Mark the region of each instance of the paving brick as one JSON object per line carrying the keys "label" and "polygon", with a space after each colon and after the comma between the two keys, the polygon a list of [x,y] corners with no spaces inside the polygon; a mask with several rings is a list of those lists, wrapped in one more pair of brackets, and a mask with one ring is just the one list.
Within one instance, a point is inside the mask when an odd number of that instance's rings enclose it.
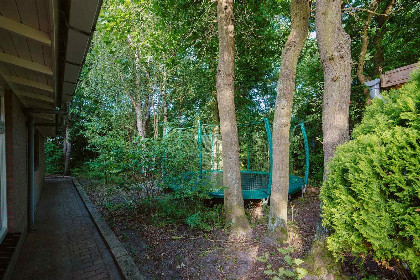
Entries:
{"label": "paving brick", "polygon": [[122,279],[118,269],[109,250],[94,224],[71,180],[67,178],[51,178],[47,180],[35,213],[35,223],[36,231],[29,234],[26,240],[14,272],[12,279],[20,280],[37,279]]}
{"label": "paving brick", "polygon": [[107,279],[107,277],[106,273],[100,273],[102,274],[98,274],[87,279],[90,280],[98,280]]}

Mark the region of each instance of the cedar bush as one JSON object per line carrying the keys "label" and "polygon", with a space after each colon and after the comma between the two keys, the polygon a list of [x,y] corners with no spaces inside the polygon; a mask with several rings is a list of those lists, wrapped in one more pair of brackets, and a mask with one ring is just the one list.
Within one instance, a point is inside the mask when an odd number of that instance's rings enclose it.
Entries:
{"label": "cedar bush", "polygon": [[413,274],[420,278],[420,212],[414,211],[420,208],[420,70],[413,75],[413,80],[398,90],[392,90],[386,94],[385,100],[374,100],[373,104],[367,108],[363,120],[354,130],[351,141],[338,147],[328,166],[328,177],[321,190],[321,199],[323,203],[323,224],[332,232],[327,241],[328,247],[338,259],[349,253],[356,256],[371,255],[376,261],[386,264],[392,261],[400,262],[409,267]]}

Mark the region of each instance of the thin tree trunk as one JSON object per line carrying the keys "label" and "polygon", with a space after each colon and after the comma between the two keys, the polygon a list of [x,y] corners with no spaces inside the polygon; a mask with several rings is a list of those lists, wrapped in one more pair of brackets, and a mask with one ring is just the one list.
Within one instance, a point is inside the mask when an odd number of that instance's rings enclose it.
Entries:
{"label": "thin tree trunk", "polygon": [[[165,98],[162,102],[163,112],[163,136],[165,136],[167,132],[168,120],[168,113],[167,102]],[[166,95],[165,97],[166,99]]]}
{"label": "thin tree trunk", "polygon": [[[361,49],[359,54],[359,58],[357,68],[357,76],[359,81],[362,85],[371,78],[365,75],[364,74],[364,69],[369,42],[368,30],[370,26],[373,17],[377,23],[378,30],[375,34],[373,40],[373,44],[376,50],[374,53],[373,62],[373,76],[375,77],[381,74],[384,58],[382,39],[385,33],[385,24],[392,12],[395,4],[395,0],[388,0],[385,6],[383,13],[375,15],[374,13],[370,12],[367,14],[367,18],[364,24],[361,39]],[[369,10],[374,12],[378,9],[378,5],[380,4],[381,0],[371,0]],[[371,104],[371,99],[369,95],[369,89],[366,87],[364,87],[364,93],[366,100],[366,104]]]}
{"label": "thin tree trunk", "polygon": [[222,152],[223,162],[223,183],[226,188],[224,196],[226,215],[226,222],[231,225],[232,235],[240,237],[245,237],[250,231],[250,227],[244,211],[244,205],[241,186],[241,181],[239,157],[239,151],[238,134],[234,98],[234,51],[235,47],[234,36],[234,27],[233,0],[218,0],[217,11],[219,42],[219,60],[217,74],[217,94],[223,150]]}
{"label": "thin tree trunk", "polygon": [[374,36],[373,41],[373,45],[375,49],[373,56],[373,64],[374,64],[372,76],[377,77],[382,74],[382,72],[384,61],[384,51],[382,39],[386,32],[386,23],[390,17],[393,11],[395,4],[395,0],[388,0],[386,4],[385,8],[382,14],[374,16],[377,23],[377,31]]}
{"label": "thin tree trunk", "polygon": [[142,107],[140,102],[136,102],[130,95],[130,99],[135,110],[136,116],[136,122],[138,137],[139,135],[141,139],[144,139],[146,135],[145,134],[145,129],[146,119],[143,119],[143,112]]}
{"label": "thin tree trunk", "polygon": [[375,34],[374,38],[373,39],[373,44],[375,48],[373,56],[373,69],[372,76],[375,77],[379,77],[382,73],[382,71],[384,63],[385,58],[384,57],[384,51],[382,39],[386,31],[386,27],[384,24],[384,26],[380,28],[379,25],[379,21],[378,23],[378,27],[379,31],[377,32],[380,34]]}
{"label": "thin tree trunk", "polygon": [[152,103],[153,113],[153,121],[154,135],[154,139],[157,140],[159,135],[159,104],[156,104],[154,98]]}
{"label": "thin tree trunk", "polygon": [[66,144],[67,148],[66,147],[65,162],[64,175],[69,175],[70,162],[71,156],[71,151],[72,145],[71,147],[71,142],[67,141],[66,140]]}
{"label": "thin tree trunk", "polygon": [[273,162],[272,179],[269,220],[268,224],[269,232],[274,238],[287,239],[287,209],[289,182],[289,149],[290,143],[289,136],[293,98],[293,93],[295,89],[295,83],[296,71],[298,59],[308,34],[310,10],[310,0],[292,0],[290,5],[291,19],[291,31],[282,52],[280,73],[277,88],[277,97],[274,117],[273,130]]}
{"label": "thin tree trunk", "polygon": [[167,132],[168,118],[168,116],[167,99],[166,92],[167,74],[165,69],[163,73],[163,81],[161,89],[161,93],[163,112],[163,136],[164,138]]}
{"label": "thin tree trunk", "polygon": [[[369,42],[369,38],[368,31],[372,18],[374,15],[374,13],[367,13],[367,18],[364,24],[362,33],[361,38],[361,49],[359,54],[359,58],[357,68],[357,76],[359,80],[359,81],[362,85],[369,80],[369,77],[365,76],[364,73],[364,68],[366,60],[366,56]],[[369,10],[375,12],[378,6],[379,2],[376,0],[371,0],[371,2]],[[364,93],[366,100],[366,104],[370,104],[371,103],[371,99],[369,95],[369,91],[367,87],[364,87]]]}
{"label": "thin tree trunk", "polygon": [[70,135],[71,121],[71,117],[69,116],[67,116],[66,121],[65,131],[64,146],[63,150],[64,154],[64,175],[69,175],[70,162],[71,154],[71,148]]}

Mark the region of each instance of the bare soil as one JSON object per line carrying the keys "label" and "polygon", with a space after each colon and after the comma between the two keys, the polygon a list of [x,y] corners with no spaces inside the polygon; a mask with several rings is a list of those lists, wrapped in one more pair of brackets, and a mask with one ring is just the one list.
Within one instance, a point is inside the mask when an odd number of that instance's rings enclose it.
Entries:
{"label": "bare soil", "polygon": [[[320,209],[317,189],[311,187],[303,198],[299,196],[292,198],[289,203],[289,239],[287,243],[281,244],[267,237],[266,229],[267,221],[267,206],[260,201],[246,201],[246,208],[250,218],[253,230],[251,235],[245,240],[230,240],[227,230],[219,229],[206,232],[192,229],[185,225],[172,225],[161,227],[151,224],[149,219],[139,211],[135,214],[129,211],[121,209],[111,209],[104,207],[103,198],[110,195],[109,191],[100,191],[94,188],[85,187],[86,191],[91,199],[101,212],[107,222],[127,249],[131,253],[141,272],[149,279],[273,279],[264,273],[271,266],[276,270],[281,267],[290,269],[284,258],[284,254],[279,252],[278,248],[292,248],[290,255],[293,259],[298,258],[304,260],[310,250],[314,237]],[[343,270],[350,279],[362,279],[366,273],[378,277],[368,279],[401,279],[395,271],[387,269],[369,260],[360,266],[356,265],[356,260],[349,258],[343,264]],[[120,198],[113,193],[112,201],[123,201],[127,198]],[[92,185],[91,181],[81,180],[82,185]],[[268,261],[261,261],[262,256],[268,256]],[[316,277],[306,276],[305,279],[319,279]]]}

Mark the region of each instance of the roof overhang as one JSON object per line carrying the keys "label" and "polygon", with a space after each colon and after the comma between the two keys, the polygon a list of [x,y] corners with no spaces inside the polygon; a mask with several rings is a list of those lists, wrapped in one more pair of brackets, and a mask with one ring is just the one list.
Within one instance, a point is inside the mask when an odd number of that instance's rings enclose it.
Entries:
{"label": "roof overhang", "polygon": [[381,81],[381,88],[387,89],[401,85],[409,81],[410,80],[410,76],[413,71],[419,67],[418,63],[413,63],[415,64],[408,65],[388,71],[381,75],[380,79]]}
{"label": "roof overhang", "polygon": [[[0,82],[15,93],[32,115],[37,119],[43,120],[35,123],[42,123],[43,130],[49,128],[47,135],[54,135],[61,123],[61,116],[63,111],[72,100],[84,61],[86,57],[103,0],[69,0],[65,1],[57,0],[19,1],[5,0],[0,7]],[[40,113],[34,113],[34,109],[45,110]],[[50,127],[47,123],[55,124]],[[36,115],[42,114],[43,118]]]}

